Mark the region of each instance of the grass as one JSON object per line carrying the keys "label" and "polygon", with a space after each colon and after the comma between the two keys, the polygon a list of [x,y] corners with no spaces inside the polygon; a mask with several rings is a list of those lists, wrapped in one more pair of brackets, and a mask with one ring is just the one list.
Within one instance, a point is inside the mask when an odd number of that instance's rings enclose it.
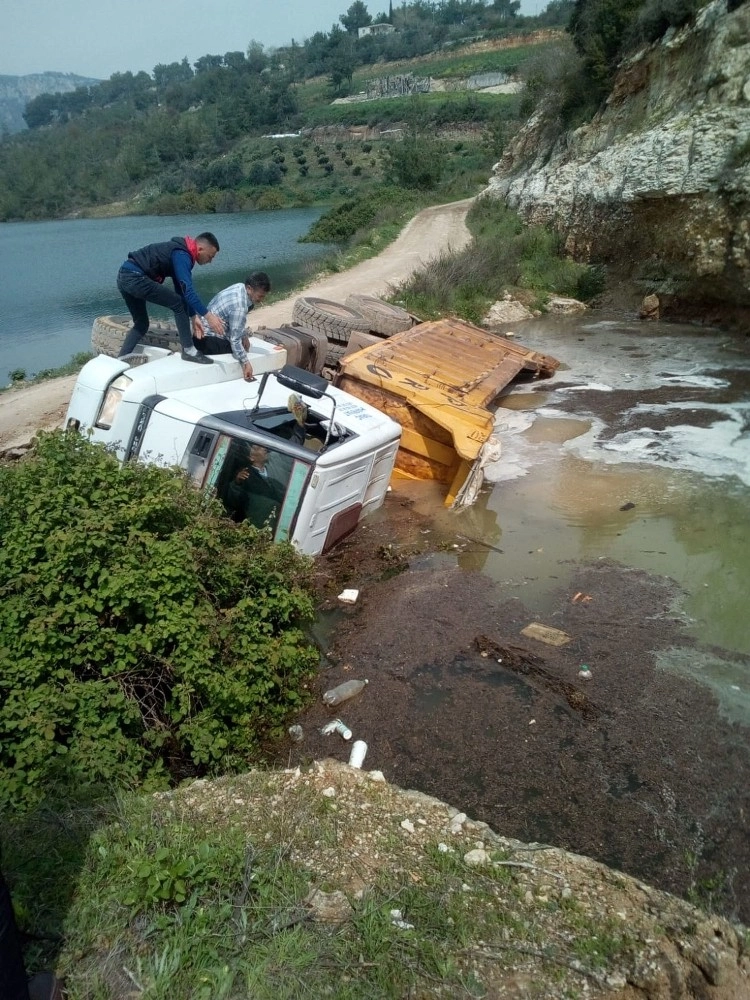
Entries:
{"label": "grass", "polygon": [[412,73],[416,76],[431,76],[441,78],[461,79],[477,74],[498,72],[515,73],[523,62],[553,43],[529,44],[473,53],[463,53],[452,55],[437,55],[424,56],[417,59],[389,63],[381,67],[364,69],[355,74],[354,79],[355,88],[368,80],[400,73]]}
{"label": "grass", "polygon": [[33,384],[48,380],[78,373],[83,366],[94,356],[89,352],[79,352],[72,356],[68,362],[56,368],[44,369],[29,376],[24,369],[16,369],[7,373],[10,380],[9,386],[0,387],[1,393],[15,386]]}
{"label": "grass", "polygon": [[366,124],[372,126],[390,125],[405,121],[410,122],[422,120],[439,124],[485,122],[493,120],[502,110],[518,108],[518,98],[514,95],[498,95],[461,91],[420,94],[408,97],[397,97],[338,105],[318,105],[308,110],[305,115],[306,127],[339,125],[349,126]]}
{"label": "grass", "polygon": [[605,275],[597,270],[574,261],[565,255],[557,235],[542,226],[524,226],[519,217],[500,200],[486,197],[474,203],[466,220],[473,237],[471,244],[460,254],[440,256],[401,287],[396,296],[410,312],[431,319],[455,313],[475,323],[480,324],[490,305],[508,292],[529,307],[542,309],[550,294],[590,298],[602,290]]}
{"label": "grass", "polygon": [[[406,835],[400,825],[410,809],[388,786],[369,781],[354,784],[334,775],[255,772],[235,778],[195,783],[168,795],[119,797],[75,805],[60,803],[22,819],[6,820],[3,830],[6,853],[4,862],[24,928],[38,935],[26,956],[29,968],[55,965],[66,977],[70,1000],[108,1000],[131,993],[158,1000],[187,995],[195,1000],[250,996],[257,1000],[327,996],[351,1000],[413,996],[479,997],[493,995],[488,985],[503,969],[527,962],[541,984],[528,997],[564,997],[579,964],[590,977],[625,954],[630,944],[621,927],[593,921],[577,907],[539,901],[529,906],[527,865],[513,861],[507,848],[491,854],[497,865],[470,866],[462,857],[477,835],[460,842],[445,831],[442,844],[437,831],[448,815],[426,821],[423,836]],[[319,890],[336,909],[335,920],[315,919],[309,900]],[[336,794],[322,794],[331,781]]]}

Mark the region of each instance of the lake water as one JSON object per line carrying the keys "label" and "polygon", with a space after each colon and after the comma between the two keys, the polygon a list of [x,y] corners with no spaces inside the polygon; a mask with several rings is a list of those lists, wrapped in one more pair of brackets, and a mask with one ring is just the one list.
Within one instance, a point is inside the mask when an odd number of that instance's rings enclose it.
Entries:
{"label": "lake water", "polygon": [[263,213],[126,217],[101,220],[77,220],[0,224],[0,385],[7,385],[9,372],[22,368],[28,375],[66,363],[76,353],[89,350],[92,322],[98,315],[127,313],[116,285],[116,272],[130,250],[177,235],[211,231],[217,236],[222,250],[211,264],[194,270],[196,288],[206,302],[218,289],[242,279],[252,270],[267,270],[274,291],[288,291],[302,280],[329,251],[327,246],[297,242],[323,211],[318,207]]}

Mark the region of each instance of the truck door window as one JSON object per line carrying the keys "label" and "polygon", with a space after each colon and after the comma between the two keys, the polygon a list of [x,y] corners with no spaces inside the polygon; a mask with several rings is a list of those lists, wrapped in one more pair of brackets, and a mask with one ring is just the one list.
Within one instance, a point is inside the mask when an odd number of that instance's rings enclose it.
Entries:
{"label": "truck door window", "polygon": [[213,490],[232,519],[239,523],[246,520],[257,527],[270,526],[276,541],[288,538],[307,483],[310,467],[307,463],[268,448],[263,443],[234,439],[221,434],[203,484]]}

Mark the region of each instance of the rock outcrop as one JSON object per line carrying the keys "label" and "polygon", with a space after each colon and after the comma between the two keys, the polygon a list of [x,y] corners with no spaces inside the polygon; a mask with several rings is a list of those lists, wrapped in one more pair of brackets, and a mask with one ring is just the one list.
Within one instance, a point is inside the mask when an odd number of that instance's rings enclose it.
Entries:
{"label": "rock outcrop", "polygon": [[489,191],[503,197],[530,222],[551,224],[565,236],[567,248],[576,259],[603,262],[633,283],[634,302],[649,294],[659,294],[663,315],[702,315],[708,319],[738,319],[750,317],[750,6],[746,3],[729,12],[726,0],[711,0],[692,23],[679,30],[670,29],[663,37],[622,64],[605,107],[589,123],[563,136],[541,109],[532,117],[495,168]]}

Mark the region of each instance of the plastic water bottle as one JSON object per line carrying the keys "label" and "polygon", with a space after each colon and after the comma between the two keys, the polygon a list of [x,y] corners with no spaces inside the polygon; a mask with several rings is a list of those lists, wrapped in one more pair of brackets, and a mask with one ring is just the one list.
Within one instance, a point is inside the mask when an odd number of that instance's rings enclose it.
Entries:
{"label": "plastic water bottle", "polygon": [[359,769],[364,761],[368,749],[368,745],[365,741],[357,740],[352,746],[348,763],[351,767]]}
{"label": "plastic water bottle", "polygon": [[324,703],[331,707],[338,705],[360,693],[369,682],[366,680],[349,680],[324,693],[323,698]]}

